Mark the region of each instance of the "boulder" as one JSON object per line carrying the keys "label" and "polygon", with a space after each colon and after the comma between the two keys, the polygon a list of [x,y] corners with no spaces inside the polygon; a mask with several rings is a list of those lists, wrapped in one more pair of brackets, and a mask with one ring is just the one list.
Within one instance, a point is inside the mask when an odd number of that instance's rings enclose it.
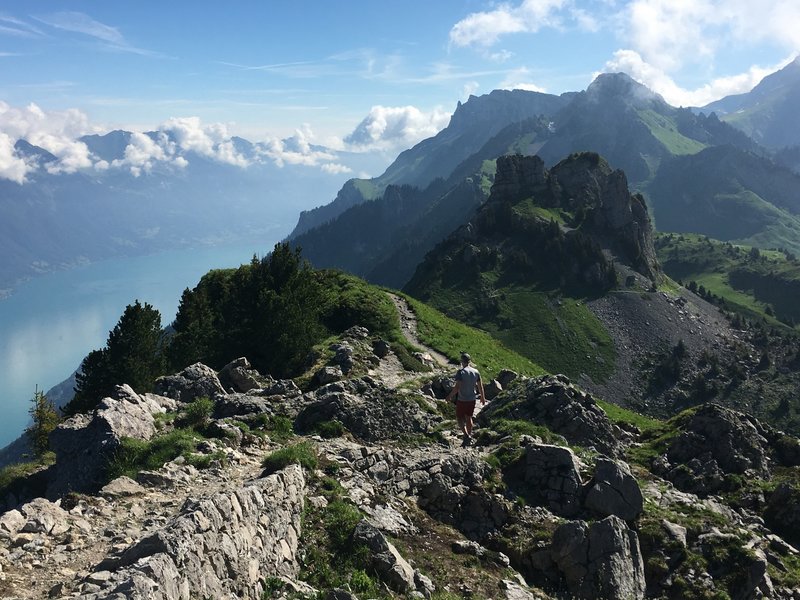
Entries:
{"label": "boulder", "polygon": [[502,369],[499,373],[496,378],[498,382],[504,389],[509,386],[511,382],[512,382],[518,378],[518,374],[512,370],[506,369]]}
{"label": "boulder", "polygon": [[417,590],[414,570],[380,531],[363,518],[357,525],[353,533],[353,540],[364,544],[370,549],[372,566],[382,580],[386,582],[389,587],[395,591],[404,594]]}
{"label": "boulder", "polygon": [[526,496],[532,503],[544,506],[559,515],[569,517],[577,515],[581,509],[581,496],[582,486],[579,461],[571,449],[564,447],[543,444],[531,443],[525,447],[524,464],[524,480]]}
{"label": "boulder", "polygon": [[497,379],[492,379],[484,385],[484,392],[487,400],[493,400],[503,391],[503,387]]}
{"label": "boulder", "polygon": [[71,527],[68,513],[59,506],[43,498],[37,498],[22,506],[20,512],[25,516],[25,523],[21,530],[22,532],[33,533],[39,533],[47,535],[58,536],[67,532]]}
{"label": "boulder", "polygon": [[373,342],[372,346],[374,354],[380,358],[384,358],[389,354],[391,350],[391,346],[389,342],[385,340],[380,339]]}
{"label": "boulder", "polygon": [[250,390],[262,388],[264,383],[270,383],[269,379],[265,381],[255,369],[254,370],[246,357],[240,357],[230,362],[221,369],[218,376],[222,386],[235,392],[244,393],[249,392]]}
{"label": "boulder", "polygon": [[184,403],[188,403],[200,397],[214,398],[218,394],[224,394],[225,392],[214,370],[199,362],[187,367],[177,374],[158,378],[155,383],[154,388],[157,394],[169,397]]}
{"label": "boulder", "polygon": [[154,414],[163,413],[164,409],[150,398],[138,396],[128,385],[116,387],[114,396],[101,400],[92,415],[76,415],[57,426],[50,436],[50,446],[57,457],[47,489],[47,497],[56,497],[71,491],[80,492],[93,492],[103,483],[109,459],[120,445],[123,438],[149,440],[156,432]]}
{"label": "boulder", "polygon": [[26,523],[26,518],[21,512],[15,509],[13,509],[0,515],[0,537],[11,538],[19,532]]}
{"label": "boulder", "polygon": [[602,457],[597,459],[594,476],[590,484],[584,502],[585,507],[603,516],[615,515],[627,521],[635,519],[643,512],[643,496],[640,489],[627,464]]}
{"label": "boulder", "polygon": [[785,537],[795,545],[800,544],[800,489],[788,483],[781,483],[770,496],[764,514],[764,518],[767,525],[776,532]]}
{"label": "boulder", "polygon": [[572,521],[561,526],[554,532],[551,547],[552,559],[564,577],[569,591],[578,598],[595,599],[599,598],[613,600],[617,599],[636,600],[644,598],[646,584],[644,570],[644,564],[640,550],[637,534],[628,528],[624,521],[612,515],[590,525],[583,521]]}
{"label": "boulder", "polygon": [[109,498],[120,498],[144,494],[145,490],[142,486],[132,479],[125,476],[121,476],[106,484],[100,491],[100,495]]}
{"label": "boulder", "polygon": [[341,380],[343,376],[343,370],[338,366],[324,366],[317,371],[314,375],[314,380],[317,385],[321,386]]}

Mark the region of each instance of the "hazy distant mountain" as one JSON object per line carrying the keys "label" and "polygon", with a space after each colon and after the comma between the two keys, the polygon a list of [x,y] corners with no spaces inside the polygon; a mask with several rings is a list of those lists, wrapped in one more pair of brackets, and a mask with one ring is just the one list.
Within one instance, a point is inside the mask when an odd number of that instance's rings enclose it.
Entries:
{"label": "hazy distant mountain", "polygon": [[[107,134],[81,137],[91,153],[94,167],[65,174],[52,154],[21,139],[16,145],[16,155],[35,167],[21,184],[0,178],[0,292],[23,278],[84,262],[191,245],[253,240],[255,250],[286,233],[301,211],[334,194],[341,185],[343,175],[321,169],[319,164],[293,164],[286,159],[280,167],[274,159],[274,148],[235,137],[212,153],[186,149],[166,132],[139,134],[116,130]],[[355,171],[375,169],[382,159],[371,155],[348,154],[311,146],[293,149],[291,140],[284,140],[280,149],[285,155],[300,162],[307,156],[325,156],[325,160]]]}
{"label": "hazy distant mountain", "polygon": [[380,197],[387,186],[406,184],[425,189],[435,178],[448,179],[455,168],[475,154],[492,138],[508,126],[529,119],[539,117],[551,117],[568,103],[573,94],[553,95],[521,90],[495,90],[479,97],[472,96],[464,103],[459,102],[448,126],[436,135],[421,142],[400,154],[381,176],[369,180],[357,179],[349,181],[330,204],[303,213],[290,237],[295,237],[334,218],[356,204]]}
{"label": "hazy distant mountain", "polygon": [[800,145],[800,119],[797,114],[800,109],[800,56],[784,68],[766,77],[750,92],[729,96],[709,104],[699,110],[707,114],[714,112],[723,120],[740,129],[759,143],[770,148],[777,148]]}

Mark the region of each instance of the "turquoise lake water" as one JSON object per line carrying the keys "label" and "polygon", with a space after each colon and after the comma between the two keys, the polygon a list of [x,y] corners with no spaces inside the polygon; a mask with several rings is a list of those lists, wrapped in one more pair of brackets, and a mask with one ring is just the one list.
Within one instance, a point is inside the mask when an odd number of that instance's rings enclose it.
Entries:
{"label": "turquoise lake water", "polygon": [[234,267],[250,261],[254,253],[262,255],[271,250],[275,241],[228,246],[170,251],[149,256],[105,261],[67,271],[49,274],[29,281],[15,289],[13,295],[0,301],[0,449],[17,438],[29,423],[28,409],[36,386],[45,391],[67,378],[79,365],[83,357],[90,351],[104,346],[110,329],[114,327],[126,305],[135,301],[148,302],[161,312],[163,326],[174,319],[182,291],[187,287],[194,287],[202,275],[212,268]]}

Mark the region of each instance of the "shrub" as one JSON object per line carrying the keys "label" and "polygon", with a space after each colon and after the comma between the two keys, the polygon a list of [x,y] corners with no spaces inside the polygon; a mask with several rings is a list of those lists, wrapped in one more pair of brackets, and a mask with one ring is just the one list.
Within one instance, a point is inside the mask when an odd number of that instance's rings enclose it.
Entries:
{"label": "shrub", "polygon": [[342,436],[345,431],[345,429],[342,423],[338,421],[324,421],[318,423],[315,428],[316,432],[323,438],[329,439]]}
{"label": "shrub", "polygon": [[201,397],[196,399],[185,407],[183,421],[186,426],[201,430],[207,426],[212,414],[214,406],[213,401],[206,397]]}
{"label": "shrub", "polygon": [[194,451],[201,436],[189,429],[178,429],[150,440],[143,440],[124,438],[110,460],[108,468],[108,478],[113,479],[122,475],[135,476],[139,471],[157,469],[177,457],[182,455],[187,456]]}
{"label": "shrub", "polygon": [[282,469],[291,464],[298,464],[307,469],[313,469],[317,467],[318,463],[318,457],[312,445],[306,441],[296,444],[284,447],[272,453],[265,458],[262,464],[265,470],[265,475],[270,474]]}

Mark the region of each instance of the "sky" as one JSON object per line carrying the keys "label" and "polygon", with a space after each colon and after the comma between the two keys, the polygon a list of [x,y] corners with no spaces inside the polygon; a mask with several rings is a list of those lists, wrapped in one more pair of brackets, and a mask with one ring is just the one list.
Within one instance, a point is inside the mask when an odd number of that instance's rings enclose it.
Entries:
{"label": "sky", "polygon": [[[701,106],[726,95],[749,91],[763,76],[788,64],[800,51],[800,2],[793,0],[519,0],[496,2],[480,0],[320,0],[211,2],[204,0],[157,2],[0,0],[0,177],[24,183],[34,168],[17,154],[13,144],[21,138],[46,148],[60,159],[56,170],[106,169],[76,141],[79,136],[120,128],[132,131],[180,131],[186,147],[205,148],[210,155],[246,166],[228,144],[232,134],[268,144],[270,161],[303,160],[313,167],[335,164],[313,159],[313,143],[340,150],[398,152],[444,128],[458,101],[499,88],[519,88],[556,94],[585,89],[600,72],[624,71],[677,106]],[[169,146],[132,149],[131,161],[144,152],[170,154]]]}

